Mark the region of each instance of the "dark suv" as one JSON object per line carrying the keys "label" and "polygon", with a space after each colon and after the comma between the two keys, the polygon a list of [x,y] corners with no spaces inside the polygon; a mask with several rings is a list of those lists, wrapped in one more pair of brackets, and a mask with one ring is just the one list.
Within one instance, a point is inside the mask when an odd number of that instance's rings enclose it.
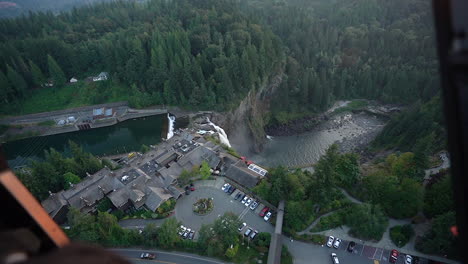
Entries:
{"label": "dark suv", "polygon": [[347,251],[351,253],[353,252],[356,245],[357,244],[353,241],[350,241],[347,248]]}

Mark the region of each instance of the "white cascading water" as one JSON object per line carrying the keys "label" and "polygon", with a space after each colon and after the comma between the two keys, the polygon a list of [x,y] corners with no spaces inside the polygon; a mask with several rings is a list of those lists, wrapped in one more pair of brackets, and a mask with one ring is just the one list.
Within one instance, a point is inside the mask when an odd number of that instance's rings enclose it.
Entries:
{"label": "white cascading water", "polygon": [[169,139],[173,137],[174,133],[174,124],[176,119],[175,116],[171,116],[168,112],[167,118],[168,116],[168,121],[169,125],[168,128],[167,139]]}
{"label": "white cascading water", "polygon": [[273,136],[266,135],[266,138],[270,140],[274,139],[273,138]]}
{"label": "white cascading water", "polygon": [[207,120],[208,122],[218,133],[219,138],[222,144],[226,145],[227,147],[231,147],[231,145],[228,138],[226,133],[225,133],[224,129],[218,126],[211,122],[209,118],[207,116]]}

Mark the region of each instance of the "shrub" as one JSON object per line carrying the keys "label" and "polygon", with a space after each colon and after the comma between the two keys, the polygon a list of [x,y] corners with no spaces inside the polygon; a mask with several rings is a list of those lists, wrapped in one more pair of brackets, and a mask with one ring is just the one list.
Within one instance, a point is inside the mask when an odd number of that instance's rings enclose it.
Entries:
{"label": "shrub", "polygon": [[382,236],[386,229],[388,224],[388,219],[379,206],[375,205],[365,204],[356,205],[351,208],[347,212],[345,216],[346,225],[350,227],[349,233],[355,237],[368,240],[369,239],[379,241],[382,237]]}
{"label": "shrub", "polygon": [[395,226],[390,229],[390,237],[392,241],[397,247],[401,247],[408,243],[412,236],[414,235],[414,231],[411,225],[407,224],[409,225],[403,225]]}
{"label": "shrub", "polygon": [[143,144],[140,149],[141,154],[142,153],[146,153],[152,149],[148,146],[144,144]]}
{"label": "shrub", "polygon": [[344,217],[346,213],[345,210],[341,210],[325,217],[322,217],[318,223],[313,227],[311,231],[314,232],[318,232],[331,229],[334,228],[339,227],[345,224],[345,217]]}
{"label": "shrub", "polygon": [[105,197],[107,198],[105,198],[99,202],[98,207],[97,205],[97,210],[101,212],[106,212],[110,209],[112,208],[112,204],[109,198]]}

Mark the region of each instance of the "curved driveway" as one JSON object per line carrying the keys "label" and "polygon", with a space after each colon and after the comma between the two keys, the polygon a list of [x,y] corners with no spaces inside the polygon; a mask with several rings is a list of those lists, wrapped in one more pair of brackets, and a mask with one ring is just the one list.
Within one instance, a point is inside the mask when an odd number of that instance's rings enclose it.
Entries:
{"label": "curved driveway", "polygon": [[[234,197],[237,191],[231,195],[224,193],[221,189],[216,186],[196,186],[196,190],[188,195],[182,196],[177,202],[175,210],[175,217],[185,225],[192,229],[199,230],[203,224],[211,224],[219,217],[228,212],[231,212],[238,216],[242,222],[246,222],[248,226],[260,232],[266,232],[273,233],[274,227],[269,222],[265,222],[257,213],[264,207],[259,206],[255,210],[251,210],[245,206],[238,200],[234,200]],[[192,206],[199,198],[213,198],[214,206],[213,211],[204,216],[200,216],[193,213]]]}

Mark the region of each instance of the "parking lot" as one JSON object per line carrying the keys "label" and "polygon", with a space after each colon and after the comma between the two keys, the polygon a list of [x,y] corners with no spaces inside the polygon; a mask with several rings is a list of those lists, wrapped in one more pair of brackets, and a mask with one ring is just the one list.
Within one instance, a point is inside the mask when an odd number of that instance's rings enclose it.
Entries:
{"label": "parking lot", "polygon": [[[175,210],[175,216],[185,226],[198,232],[203,224],[211,224],[220,216],[227,212],[231,212],[239,216],[240,221],[246,223],[248,227],[259,232],[265,232],[274,233],[274,226],[258,215],[264,206],[261,203],[254,211],[247,207],[238,200],[234,200],[235,195],[240,191],[235,190],[232,194],[228,194],[222,191],[221,188],[225,181],[217,181],[208,186],[197,183],[195,185],[195,190],[188,195],[182,196],[178,201]],[[213,211],[206,215],[202,216],[193,213],[193,205],[199,198],[213,198],[214,206]],[[196,232],[195,237],[196,239],[198,237]],[[246,227],[242,230],[245,231]]]}
{"label": "parking lot", "polygon": [[[379,263],[390,263],[389,260],[391,250],[387,249],[378,248],[370,246],[357,243],[356,244],[352,253],[348,252],[347,248],[350,242],[351,241],[343,240],[342,241],[338,249],[333,248],[329,248],[330,252],[336,252],[343,251],[340,255],[347,254],[352,254],[370,259],[379,261]],[[406,255],[402,252],[400,252],[399,256],[395,264],[403,264],[405,263],[404,259]],[[419,258],[419,264],[427,264],[428,260],[424,258]],[[413,262],[414,264],[414,259]]]}

